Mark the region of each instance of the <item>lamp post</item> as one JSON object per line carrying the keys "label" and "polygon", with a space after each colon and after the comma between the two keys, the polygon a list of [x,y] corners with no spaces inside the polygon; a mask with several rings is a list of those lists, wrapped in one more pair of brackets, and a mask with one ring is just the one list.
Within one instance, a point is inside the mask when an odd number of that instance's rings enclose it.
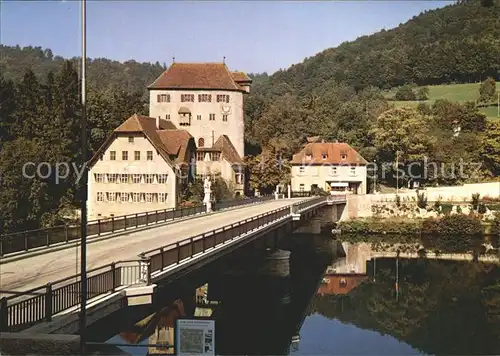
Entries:
{"label": "lamp post", "polygon": [[397,180],[396,195],[399,195],[399,149],[396,153],[396,168]]}
{"label": "lamp post", "polygon": [[87,128],[86,107],[86,0],[81,0],[82,31],[82,50],[81,73],[81,103],[82,107],[81,128],[81,149],[83,166],[82,185],[81,214],[81,267],[80,277],[81,279],[81,299],[79,324],[80,340],[80,349],[82,354],[85,355],[86,329],[86,315],[87,293],[86,249],[87,219],[87,136],[86,132]]}
{"label": "lamp post", "polygon": [[377,163],[376,159],[372,162],[374,162],[374,188],[373,190],[375,194],[377,190],[376,187],[376,183],[378,171]]}

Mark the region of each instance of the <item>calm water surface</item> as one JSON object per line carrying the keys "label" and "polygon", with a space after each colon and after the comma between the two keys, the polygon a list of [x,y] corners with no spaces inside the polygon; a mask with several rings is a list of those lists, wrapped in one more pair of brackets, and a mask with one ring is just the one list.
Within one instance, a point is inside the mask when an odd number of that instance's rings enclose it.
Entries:
{"label": "calm water surface", "polygon": [[[497,265],[466,262],[413,259],[372,258],[370,244],[344,244],[339,256],[338,244],[323,240],[319,242],[291,244],[289,262],[286,252],[275,254],[273,260],[259,255],[249,258],[241,256],[232,261],[224,261],[182,281],[182,287],[173,285],[165,289],[164,297],[151,309],[134,311],[121,319],[106,322],[107,331],[114,330],[115,336],[108,338],[108,343],[135,344],[141,345],[172,341],[174,320],[178,316],[209,315],[216,320],[216,349],[218,354],[363,355],[488,354],[500,354],[500,269]],[[119,346],[119,350],[130,355],[169,354],[172,350],[143,347]],[[195,288],[205,285],[205,300],[216,304],[209,307],[192,303]],[[138,320],[151,315],[150,321],[133,325],[131,314]],[[94,331],[94,335],[102,335],[102,331]],[[204,294],[198,290],[199,298]]]}

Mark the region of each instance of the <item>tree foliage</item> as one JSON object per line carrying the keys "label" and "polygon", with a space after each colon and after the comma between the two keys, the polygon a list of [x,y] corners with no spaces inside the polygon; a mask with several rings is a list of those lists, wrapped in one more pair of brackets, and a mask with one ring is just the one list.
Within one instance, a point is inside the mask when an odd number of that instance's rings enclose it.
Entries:
{"label": "tree foliage", "polygon": [[479,102],[484,103],[488,103],[496,99],[496,82],[494,78],[490,77],[488,77],[485,81],[481,83],[479,90]]}

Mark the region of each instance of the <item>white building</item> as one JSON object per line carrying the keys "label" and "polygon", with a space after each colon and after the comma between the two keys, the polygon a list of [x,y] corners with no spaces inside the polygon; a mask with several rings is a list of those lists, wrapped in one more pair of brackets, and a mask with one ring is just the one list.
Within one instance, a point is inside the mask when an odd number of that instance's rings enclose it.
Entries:
{"label": "white building", "polygon": [[197,148],[197,171],[199,175],[220,173],[225,180],[232,184],[236,192],[240,194],[244,193],[245,171],[245,166],[243,162],[244,152],[244,128],[243,95],[248,92],[252,81],[243,72],[231,72],[224,63],[174,63],[148,87],[150,100],[150,116],[167,120],[179,128],[186,130],[194,137]]}
{"label": "white building", "polygon": [[345,143],[328,143],[323,141],[321,142],[310,142],[298,153],[294,155],[291,163],[291,187],[292,191],[310,191],[313,186],[332,192],[346,192],[354,194],[366,194],[367,190],[367,161],[362,157],[351,147]]}
{"label": "white building", "polygon": [[88,210],[89,220],[176,207],[181,189],[181,185],[186,183],[192,175],[192,168],[189,162],[194,159],[196,148],[193,137],[186,130],[177,130],[173,124],[167,121],[134,114],[115,130],[101,147],[90,161],[88,180]]}

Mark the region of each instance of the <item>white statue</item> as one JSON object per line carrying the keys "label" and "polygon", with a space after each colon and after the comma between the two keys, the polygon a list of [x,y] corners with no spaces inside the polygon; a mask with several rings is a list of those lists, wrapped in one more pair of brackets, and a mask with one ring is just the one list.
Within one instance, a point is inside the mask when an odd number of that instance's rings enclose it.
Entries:
{"label": "white statue", "polygon": [[207,212],[211,212],[212,210],[212,205],[211,192],[212,194],[211,187],[211,182],[208,176],[205,178],[204,185],[204,198],[203,202],[206,206],[206,210]]}

